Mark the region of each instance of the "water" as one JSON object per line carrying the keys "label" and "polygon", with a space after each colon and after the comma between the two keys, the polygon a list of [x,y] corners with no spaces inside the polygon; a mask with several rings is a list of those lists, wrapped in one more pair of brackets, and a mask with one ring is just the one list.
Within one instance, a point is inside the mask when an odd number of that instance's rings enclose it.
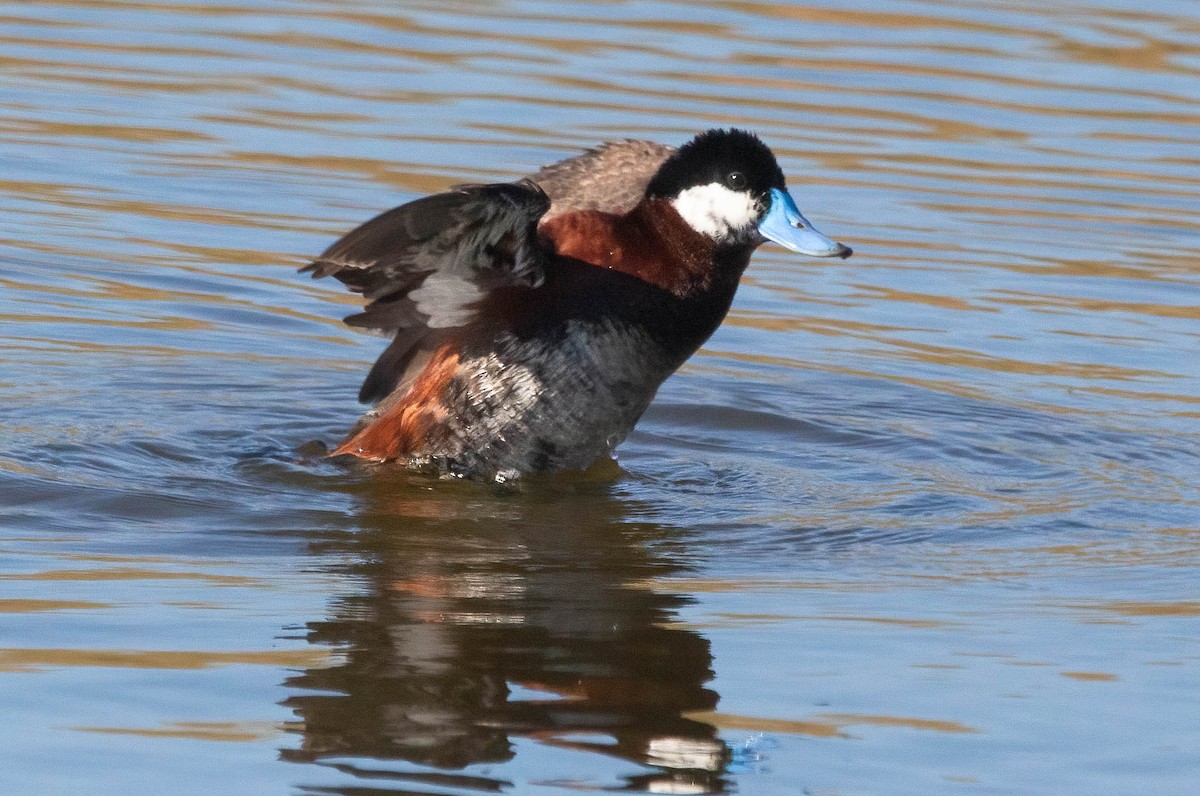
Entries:
{"label": "water", "polygon": [[[0,793],[575,793],[582,790],[765,794],[1194,793],[1200,774],[1200,431],[1200,10],[1193,1],[704,3],[369,2],[131,3],[63,0],[0,7],[0,635]],[[356,388],[383,343],[342,326],[355,300],[293,271],[338,235],[382,209],[458,182],[514,178],[604,139],[637,136],[675,143],[718,124],[752,127],[776,149],[806,216],[857,251],[843,263],[760,250],[725,326],[661,392],[612,471],[526,483],[515,490],[340,469],[308,454],[310,441],[336,442],[357,416]]]}

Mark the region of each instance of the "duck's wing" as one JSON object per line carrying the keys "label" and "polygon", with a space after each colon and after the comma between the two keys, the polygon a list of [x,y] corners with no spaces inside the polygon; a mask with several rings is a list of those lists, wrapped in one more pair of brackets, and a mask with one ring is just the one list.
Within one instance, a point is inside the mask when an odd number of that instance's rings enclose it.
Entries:
{"label": "duck's wing", "polygon": [[358,396],[363,403],[382,399],[415,375],[434,346],[452,330],[467,325],[475,318],[478,302],[493,290],[503,287],[535,288],[544,281],[547,256],[539,246],[536,230],[539,218],[550,208],[550,199],[538,185],[526,180],[515,183],[460,186],[447,192],[424,197],[388,211],[352,230],[302,270],[316,277],[332,276],[369,301],[362,312],[345,318],[347,325],[381,331],[394,338],[371,370]]}
{"label": "duck's wing", "polygon": [[674,147],[642,140],[626,140],[603,144],[582,154],[542,168],[532,177],[552,199],[552,205],[543,222],[563,213],[584,210],[596,210],[621,216],[634,207],[643,197],[646,187],[663,162],[675,151]]}

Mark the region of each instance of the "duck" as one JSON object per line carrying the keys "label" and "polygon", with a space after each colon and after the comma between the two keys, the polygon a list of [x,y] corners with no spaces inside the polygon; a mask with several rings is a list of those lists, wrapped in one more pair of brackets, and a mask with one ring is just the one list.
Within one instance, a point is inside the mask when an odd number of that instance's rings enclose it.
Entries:
{"label": "duck", "polygon": [[798,210],[773,151],[753,133],[732,128],[704,131],[677,148],[635,139],[604,144],[513,182],[463,185],[388,210],[347,233],[301,270],[317,278],[331,276],[367,300],[363,310],[344,319],[349,326],[379,332],[392,339],[361,385],[359,400],[373,405],[329,456],[347,456],[373,463],[394,462],[452,477],[508,480],[532,474],[583,470],[614,455],[663,384],[723,322],[754,251],[769,240],[804,256],[847,258],[853,250],[821,234]]}

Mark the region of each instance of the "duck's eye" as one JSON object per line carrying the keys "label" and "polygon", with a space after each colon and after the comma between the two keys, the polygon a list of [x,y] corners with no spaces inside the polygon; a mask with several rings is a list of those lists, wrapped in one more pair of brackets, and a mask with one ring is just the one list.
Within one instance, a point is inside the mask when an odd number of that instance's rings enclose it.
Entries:
{"label": "duck's eye", "polygon": [[735,171],[728,174],[725,181],[728,187],[735,190],[743,190],[747,185],[747,180],[744,174],[740,172]]}

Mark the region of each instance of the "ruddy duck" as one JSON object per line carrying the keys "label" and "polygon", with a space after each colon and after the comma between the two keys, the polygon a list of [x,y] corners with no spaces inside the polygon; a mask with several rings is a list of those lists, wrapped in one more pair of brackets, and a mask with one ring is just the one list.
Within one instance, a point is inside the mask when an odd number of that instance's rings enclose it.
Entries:
{"label": "ruddy duck", "polygon": [[441,473],[506,480],[519,474],[583,469],[611,453],[633,428],[661,384],[720,326],[753,251],[768,239],[796,252],[819,257],[849,257],[851,249],[818,233],[796,208],[772,151],[753,134],[732,129],[705,131],[677,150],[637,140],[607,145],[543,169],[534,178],[511,183],[463,186],[394,208],[354,229],[304,269],[317,277],[332,275],[369,301],[364,311],[346,318],[348,325],[386,332],[393,340],[374,365],[360,391],[360,401],[377,403],[333,454],[437,468]]}

